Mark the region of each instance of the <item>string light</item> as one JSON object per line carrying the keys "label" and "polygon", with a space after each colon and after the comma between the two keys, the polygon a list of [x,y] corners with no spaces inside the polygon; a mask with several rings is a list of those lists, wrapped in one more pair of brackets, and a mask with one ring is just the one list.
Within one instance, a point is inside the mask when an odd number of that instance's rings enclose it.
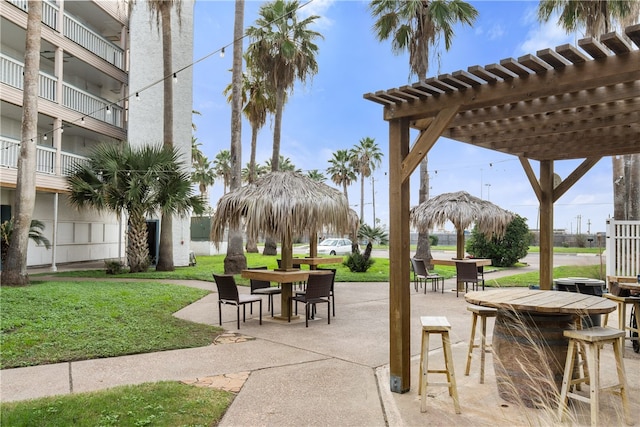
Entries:
{"label": "string light", "polygon": [[111,114],[110,108],[108,104],[106,107],[106,114],[109,115]]}
{"label": "string light", "polygon": [[85,121],[83,116],[81,119],[81,124],[84,125],[85,125]]}
{"label": "string light", "polygon": [[135,98],[138,102],[140,99],[141,99],[138,91],[137,93],[136,91]]}
{"label": "string light", "polygon": [[220,52],[220,57],[223,58],[225,57],[225,49],[223,46]]}
{"label": "string light", "polygon": [[177,83],[178,79],[177,77],[177,73],[173,73],[173,82],[176,83]]}
{"label": "string light", "polygon": [[47,133],[43,134],[43,140],[46,141],[47,141],[47,134],[45,134]]}

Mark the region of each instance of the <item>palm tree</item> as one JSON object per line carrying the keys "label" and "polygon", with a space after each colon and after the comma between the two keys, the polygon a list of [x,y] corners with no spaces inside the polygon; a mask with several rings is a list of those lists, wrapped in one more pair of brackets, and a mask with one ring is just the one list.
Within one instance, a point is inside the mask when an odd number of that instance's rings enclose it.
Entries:
{"label": "palm tree", "polygon": [[184,172],[177,151],[171,147],[155,145],[132,148],[129,144],[99,144],[91,154],[89,162],[75,165],[68,179],[70,192],[69,199],[70,203],[78,208],[92,208],[102,211],[111,211],[117,214],[128,213],[128,231],[127,258],[131,273],[146,271],[150,263],[147,236],[146,215],[163,214],[186,214],[192,209],[197,213],[203,212],[203,204],[198,196],[193,195],[188,173]]}
{"label": "palm tree", "polygon": [[[257,138],[259,131],[266,123],[267,115],[275,112],[275,98],[274,94],[270,93],[263,76],[259,73],[255,73],[250,71],[243,74],[242,97],[244,106],[243,113],[251,125],[252,130],[250,160],[248,167],[248,172],[246,180],[243,176],[243,181],[250,183],[254,182],[257,177],[256,162]],[[227,101],[231,103],[231,90],[232,86],[231,84],[225,88],[224,93],[227,97]]]}
{"label": "palm tree", "polygon": [[352,148],[349,153],[353,167],[360,174],[361,189],[360,216],[361,222],[364,217],[364,186],[365,178],[371,176],[372,172],[380,165],[382,158],[382,154],[374,139],[366,137],[359,141],[359,144]]}
{"label": "palm tree", "polygon": [[[254,179],[258,179],[265,174],[270,172],[270,168],[266,165],[256,164],[254,168]],[[249,183],[250,168],[250,164],[248,162],[242,170],[242,179],[244,183]]]}
{"label": "palm tree", "polygon": [[[6,261],[10,244],[14,230],[14,218],[11,219],[0,224],[0,259],[3,263]],[[31,222],[28,235],[29,240],[31,240],[35,243],[44,245],[48,249],[50,249],[51,245],[49,240],[45,237],[43,233],[45,226],[43,222],[34,219]]]}
{"label": "palm tree", "polygon": [[300,6],[298,1],[289,1],[278,0],[264,4],[259,11],[259,16],[254,25],[245,30],[251,40],[247,53],[248,62],[251,69],[263,75],[268,86],[274,90],[276,97],[275,106],[273,152],[271,161],[272,171],[279,171],[280,141],[282,114],[286,94],[294,85],[297,80],[304,82],[317,73],[318,69],[316,58],[318,47],[313,41],[318,38],[323,38],[321,34],[307,28],[320,16],[313,15],[298,21],[297,11]]}
{"label": "palm tree", "polygon": [[[606,1],[602,0],[579,1],[557,0],[543,0],[539,2],[538,15],[541,21],[548,21],[554,12],[559,12],[558,24],[569,33],[576,31],[580,28],[584,28],[586,37],[593,37],[599,40],[601,35],[612,31],[615,23],[625,26],[637,23],[640,17],[640,2],[633,0]],[[640,203],[632,203],[640,199],[640,154],[628,154],[619,156],[612,156],[614,199],[614,218],[618,220],[640,220]]]}
{"label": "palm tree", "polygon": [[[370,5],[372,16],[377,19],[374,25],[374,30],[379,41],[392,39],[392,51],[397,54],[407,51],[409,55],[410,74],[414,74],[422,81],[426,80],[426,75],[429,65],[430,47],[437,47],[440,39],[444,39],[445,49],[449,51],[454,33],[453,26],[457,23],[472,25],[478,13],[473,6],[463,0],[434,0],[430,1],[416,0],[373,0]],[[429,197],[428,168],[428,159],[426,155],[420,166],[420,176],[419,203],[425,202]],[[429,242],[428,233],[419,233],[416,257],[428,260],[432,259]]]}
{"label": "palm tree", "polygon": [[[180,19],[182,0],[148,0],[146,3],[152,18],[155,17],[157,26],[161,29],[162,37],[163,77],[163,144],[172,148],[174,144],[173,129],[173,82],[170,77],[173,71],[172,46],[171,37],[172,33],[171,10],[175,8],[176,14]],[[159,251],[156,269],[160,271],[171,271],[175,270],[173,258],[173,222],[170,216],[162,216],[161,221]]]}
{"label": "palm tree", "polygon": [[388,235],[385,229],[381,227],[372,227],[366,224],[362,224],[359,229],[358,234],[358,239],[367,239],[367,241],[372,243],[374,242],[378,244],[384,245],[388,245]]}
{"label": "palm tree", "polygon": [[348,196],[347,187],[357,180],[357,176],[352,166],[350,156],[348,150],[337,150],[329,161],[331,166],[326,170],[334,184],[338,185],[342,185],[344,194],[348,202]]}
{"label": "palm tree", "polygon": [[230,181],[231,175],[231,155],[229,150],[221,150],[216,156],[213,162],[213,167],[217,176],[223,178],[223,194],[226,194]]}
{"label": "palm tree", "polygon": [[197,137],[193,136],[192,135],[191,152],[191,160],[192,164],[195,164],[202,161],[202,160],[206,160],[206,158],[204,154],[200,149],[202,145],[201,143],[197,142]]}
{"label": "palm tree", "polygon": [[316,181],[321,182],[325,182],[327,178],[326,177],[323,173],[316,169],[315,169],[308,171],[307,176]]}
{"label": "palm tree", "polygon": [[[296,168],[289,157],[285,157],[281,155],[279,157],[279,164],[278,171],[287,171],[301,173],[301,169]],[[272,164],[270,160],[265,160],[265,164],[268,169],[272,171],[274,170]]]}
{"label": "palm tree", "polygon": [[214,185],[216,176],[215,170],[211,166],[211,162],[206,157],[202,157],[197,162],[193,163],[193,170],[191,174],[191,182],[198,185],[202,200],[208,206],[209,202],[208,195],[208,187]]}
{"label": "palm tree", "polygon": [[16,184],[14,236],[11,240],[7,259],[2,271],[0,283],[4,285],[29,285],[27,270],[27,255],[29,235],[35,203],[36,193],[36,154],[38,111],[38,96],[40,57],[42,9],[42,2],[38,1],[28,1],[28,7],[25,54],[23,76],[23,94],[20,154],[17,166],[17,179]]}

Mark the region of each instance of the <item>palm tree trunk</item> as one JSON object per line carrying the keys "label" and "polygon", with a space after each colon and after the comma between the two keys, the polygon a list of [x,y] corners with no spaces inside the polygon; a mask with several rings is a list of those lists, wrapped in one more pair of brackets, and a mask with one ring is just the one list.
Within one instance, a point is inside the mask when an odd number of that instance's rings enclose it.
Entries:
{"label": "palm tree trunk", "polygon": [[[276,92],[276,110],[274,118],[274,132],[273,147],[271,163],[271,171],[279,171],[279,166],[280,144],[282,114],[283,110],[284,96],[285,93],[284,88],[278,88]],[[263,251],[263,255],[277,255],[277,243],[275,239],[269,236],[265,237],[265,245]]]}
{"label": "palm tree trunk", "polygon": [[[415,257],[423,260],[432,268],[431,262],[432,256],[430,250],[430,241],[428,232],[423,233],[419,233]],[[429,197],[429,187],[428,164],[428,159],[425,155],[425,157],[420,164],[420,180],[419,199],[419,203],[425,202]]]}
{"label": "palm tree trunk", "polygon": [[18,161],[18,171],[15,195],[15,204],[14,227],[6,261],[1,276],[1,284],[6,285],[29,285],[27,270],[27,255],[29,234],[36,196],[36,154],[38,111],[38,96],[40,57],[42,6],[41,0],[28,2],[28,7],[23,91],[23,106],[20,153]]}
{"label": "palm tree trunk", "polygon": [[[257,140],[258,132],[259,130],[257,126],[252,126],[251,151],[250,155],[249,172],[249,178],[248,182],[253,183],[256,178],[256,160]],[[258,253],[257,243],[256,239],[247,236],[247,241],[245,249],[247,253]]]}
{"label": "palm tree trunk", "polygon": [[[241,174],[242,158],[241,153],[242,95],[242,43],[244,12],[244,0],[235,0],[233,63],[232,70],[232,104],[231,127],[231,146],[230,150],[231,160],[231,176],[230,191],[241,188]],[[229,232],[227,254],[224,260],[224,270],[226,274],[238,274],[247,267],[246,258],[243,252],[243,240],[242,231],[238,228],[231,228]]]}
{"label": "palm tree trunk", "polygon": [[143,272],[148,270],[150,262],[149,248],[148,246],[146,221],[144,215],[136,210],[129,211],[128,227],[129,226],[127,253],[127,259],[131,273]]}
{"label": "palm tree trunk", "polygon": [[[171,2],[163,2],[160,7],[162,32],[163,64],[163,73],[165,77],[163,84],[164,93],[163,110],[163,141],[165,146],[173,147],[173,79],[170,77],[173,65],[172,60],[171,21]],[[173,256],[173,218],[171,214],[163,214],[161,220],[160,238],[158,260],[156,267],[157,271],[175,271]]]}
{"label": "palm tree trunk", "polygon": [[[361,192],[360,211],[360,220],[362,224],[364,221],[364,178],[365,178],[363,174],[360,175],[361,179]],[[376,224],[372,224],[373,227]]]}
{"label": "palm tree trunk", "polygon": [[640,154],[629,154],[631,155],[612,156],[613,175],[614,181],[613,187],[614,193],[614,218],[617,220],[640,220]]}

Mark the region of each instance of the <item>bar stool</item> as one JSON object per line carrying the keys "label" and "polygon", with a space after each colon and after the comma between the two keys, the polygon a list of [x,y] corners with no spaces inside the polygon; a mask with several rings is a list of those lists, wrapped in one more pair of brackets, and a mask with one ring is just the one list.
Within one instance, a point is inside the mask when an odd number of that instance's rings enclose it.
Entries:
{"label": "bar stool", "polygon": [[[456,414],[461,414],[456,384],[449,332],[451,327],[446,317],[421,316],[422,332],[422,347],[420,361],[419,386],[418,392],[421,397],[421,412],[426,412],[426,399],[428,386],[448,386],[449,394],[453,399]],[[443,346],[445,369],[428,369],[429,343],[429,338],[432,333],[441,335]],[[446,374],[447,378],[447,382],[428,382],[428,374],[437,374]]]}
{"label": "bar stool", "polygon": [[[599,395],[600,391],[617,390],[621,396],[625,418],[630,422],[630,415],[626,381],[622,355],[622,348],[624,341],[624,331],[612,328],[602,327],[595,327],[581,330],[565,330],[563,335],[569,339],[569,343],[558,410],[558,417],[561,422],[567,410],[567,402],[569,398],[589,403],[591,408],[591,426],[596,426],[598,421]],[[600,371],[600,348],[607,344],[612,344],[616,362],[616,367],[619,384],[602,388],[599,381]],[[588,368],[588,372],[582,378],[574,378],[575,349],[576,345],[582,345],[585,350]],[[589,398],[569,391],[569,387],[584,382],[589,384]]]}
{"label": "bar stool", "polygon": [[[472,325],[466,364],[465,376],[469,376],[473,350],[475,348],[480,348],[480,360],[481,365],[480,370],[480,384],[484,384],[485,360],[485,353],[492,353],[492,345],[486,343],[486,323],[488,317],[496,317],[498,309],[470,304],[467,306],[467,310],[472,312]],[[475,335],[478,316],[481,318],[481,344],[475,344]]]}
{"label": "bar stool", "polygon": [[[640,336],[640,323],[637,323],[638,327],[634,328],[629,324],[627,322],[627,318],[626,314],[627,304],[631,304],[635,306],[635,312],[637,317],[640,313],[640,297],[634,296],[617,296],[610,293],[603,294],[606,298],[616,302],[618,314],[618,329],[624,332],[628,331],[635,332]],[[608,313],[606,313],[604,321],[604,326],[606,326],[608,322]],[[639,340],[640,338],[635,338],[630,335],[625,339],[634,340]],[[625,350],[624,341],[623,341],[623,358]]]}

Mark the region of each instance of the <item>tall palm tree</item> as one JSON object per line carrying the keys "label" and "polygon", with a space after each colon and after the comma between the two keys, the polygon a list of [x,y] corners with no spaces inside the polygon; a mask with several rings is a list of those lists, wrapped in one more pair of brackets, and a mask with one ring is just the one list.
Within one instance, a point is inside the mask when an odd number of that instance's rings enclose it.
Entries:
{"label": "tall palm tree", "polygon": [[192,208],[197,214],[203,211],[203,205],[201,199],[193,193],[188,173],[184,172],[177,151],[171,147],[155,145],[136,147],[124,143],[119,145],[111,144],[100,144],[92,152],[88,163],[76,164],[67,180],[71,191],[69,197],[70,203],[79,208],[94,208],[100,211],[110,211],[118,214],[127,213],[128,219],[127,259],[131,272],[146,271],[150,263],[147,236],[146,215],[163,214],[188,214]]}
{"label": "tall palm tree", "polygon": [[[246,32],[251,41],[247,51],[247,56],[249,67],[264,76],[268,87],[275,93],[275,104],[273,146],[271,162],[272,171],[280,170],[279,166],[282,114],[287,92],[292,89],[297,80],[304,82],[317,73],[318,69],[316,58],[318,47],[313,41],[318,38],[323,38],[321,34],[308,28],[319,17],[315,15],[299,20],[296,12],[300,6],[297,0],[292,1],[276,0],[261,6],[255,25],[248,28]],[[277,251],[275,240],[267,237],[263,254],[268,255],[276,255]]]}
{"label": "tall palm tree", "polygon": [[193,136],[192,135],[191,152],[191,160],[192,164],[195,164],[202,161],[202,160],[206,160],[206,158],[204,154],[199,148],[203,145],[199,142],[197,142],[197,137]]}
{"label": "tall palm tree", "polygon": [[231,155],[229,150],[221,150],[216,156],[213,162],[213,167],[217,176],[223,178],[223,194],[226,194],[230,181],[231,177]]}
{"label": "tall palm tree", "polygon": [[348,201],[348,196],[347,187],[357,180],[357,176],[353,168],[348,150],[337,150],[329,161],[330,165],[326,170],[334,184],[338,185],[342,185],[344,194]]}
{"label": "tall palm tree", "polygon": [[[10,244],[14,230],[14,218],[3,222],[0,226],[0,259],[3,264],[6,261]],[[36,244],[44,245],[49,250],[51,246],[50,242],[43,233],[45,226],[45,224],[41,221],[33,219],[29,229],[28,238]]]}
{"label": "tall palm tree", "polygon": [[[231,106],[231,145],[230,149],[231,163],[231,171],[230,190],[239,189],[242,185],[242,143],[241,132],[242,128],[243,82],[242,64],[243,60],[243,44],[242,46],[244,19],[244,0],[236,0],[235,5],[232,73]],[[224,273],[229,274],[238,274],[247,267],[246,258],[243,251],[243,235],[239,226],[229,227],[228,234],[228,240],[227,253],[224,260]]]}
{"label": "tall palm tree", "polygon": [[286,94],[294,85],[297,80],[304,82],[317,73],[318,69],[316,58],[318,47],[313,41],[318,38],[323,38],[321,34],[308,28],[319,16],[314,15],[298,20],[297,11],[300,6],[298,1],[289,1],[277,0],[264,4],[259,11],[259,17],[256,21],[254,26],[249,27],[246,32],[251,41],[247,51],[248,62],[251,69],[263,75],[268,85],[272,88],[276,95],[275,106],[273,150],[271,164],[273,172],[279,170],[280,142],[282,115]]}
{"label": "tall palm tree", "polygon": [[[244,103],[243,113],[251,125],[252,129],[250,160],[248,167],[247,179],[242,180],[250,183],[254,182],[257,177],[256,163],[257,137],[260,129],[265,125],[268,114],[275,112],[275,95],[270,92],[265,80],[261,73],[257,73],[249,71],[243,75],[242,92],[243,105]],[[231,90],[232,86],[231,84],[225,88],[224,93],[227,97],[227,101],[231,103]]]}
{"label": "tall palm tree", "polygon": [[[438,48],[439,39],[444,39],[445,49],[449,51],[454,33],[453,28],[456,23],[472,25],[478,14],[477,10],[467,2],[460,0],[373,0],[370,5],[372,16],[377,19],[374,25],[374,30],[379,41],[392,39],[392,51],[396,53],[409,52],[410,74],[414,74],[422,81],[426,80],[426,74],[428,70],[430,51],[432,47]],[[429,197],[428,166],[428,160],[426,155],[420,166],[420,176],[419,203],[425,202]],[[428,233],[419,233],[416,257],[431,260]]]}
{"label": "tall palm tree", "polygon": [[[173,127],[173,82],[171,77],[173,70],[172,40],[171,42],[172,29],[171,12],[174,8],[179,19],[182,5],[182,0],[148,0],[146,3],[152,18],[155,17],[157,26],[161,29],[163,68],[163,144],[172,148],[174,144]],[[161,221],[159,251],[156,269],[160,271],[171,271],[175,270],[173,258],[173,222],[171,216],[162,216]]]}
{"label": "tall palm tree", "polygon": [[[554,13],[559,13],[558,24],[570,33],[584,27],[586,37],[593,37],[597,39],[603,34],[613,31],[615,23],[625,26],[637,23],[640,18],[640,3],[636,0],[618,0],[614,1],[594,0],[585,1],[551,0],[544,0],[539,2],[538,13],[539,19],[544,22],[549,20]],[[620,220],[640,220],[640,154],[629,154],[618,156],[612,156],[614,200],[614,218]]]}
{"label": "tall palm tree", "polygon": [[23,76],[23,89],[22,120],[20,154],[18,159],[15,204],[15,217],[13,237],[11,240],[7,258],[2,270],[0,283],[4,285],[29,285],[27,270],[27,256],[29,233],[35,204],[36,192],[36,154],[38,111],[38,94],[40,59],[42,3],[38,1],[28,1],[28,8],[25,53]]}
{"label": "tall palm tree", "polygon": [[361,139],[357,145],[349,151],[351,162],[354,168],[360,175],[361,190],[360,213],[360,220],[363,221],[364,217],[364,186],[365,178],[371,176],[372,172],[381,164],[382,154],[379,147],[373,138],[366,137]]}

